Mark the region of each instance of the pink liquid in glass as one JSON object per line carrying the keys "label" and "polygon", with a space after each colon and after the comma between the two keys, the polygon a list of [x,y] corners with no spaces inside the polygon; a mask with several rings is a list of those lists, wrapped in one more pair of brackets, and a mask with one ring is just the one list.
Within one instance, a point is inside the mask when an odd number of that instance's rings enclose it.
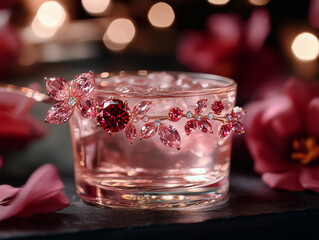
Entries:
{"label": "pink liquid in glass", "polygon": [[70,122],[70,129],[72,138],[77,191],[81,198],[88,203],[112,207],[156,209],[175,209],[186,208],[191,209],[212,206],[217,206],[225,200],[228,192],[231,145],[231,135],[225,138],[220,138],[217,133],[222,122],[211,120],[213,133],[203,133],[199,128],[187,136],[184,128],[188,118],[184,116],[177,122],[162,119],[162,122],[175,127],[181,136],[181,150],[165,146],[161,141],[158,133],[148,139],[139,140],[140,132],[148,117],[150,118],[148,122],[152,122],[152,116],[167,116],[170,109],[176,107],[182,109],[184,114],[188,111],[194,112],[196,102],[202,99],[207,99],[207,108],[201,115],[206,115],[212,111],[210,107],[214,101],[222,101],[224,108],[222,115],[228,114],[235,105],[236,91],[236,84],[231,79],[205,74],[169,73],[154,73],[150,75],[144,71],[133,73],[122,73],[118,76],[112,76],[108,73],[103,73],[100,78],[96,79],[96,89],[92,95],[100,103],[111,96],[122,101],[126,100],[130,109],[140,101],[151,100],[150,110],[146,113],[147,117],[140,117],[139,121],[133,123],[137,130],[137,138],[132,145],[126,137],[124,130],[116,133],[112,136],[97,125],[96,119],[83,119],[76,111]]}

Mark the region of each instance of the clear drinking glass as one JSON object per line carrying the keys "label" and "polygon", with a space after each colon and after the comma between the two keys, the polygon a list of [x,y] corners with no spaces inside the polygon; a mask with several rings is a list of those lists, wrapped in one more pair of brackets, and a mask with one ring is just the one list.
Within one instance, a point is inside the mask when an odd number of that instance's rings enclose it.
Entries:
{"label": "clear drinking glass", "polygon": [[[96,87],[91,96],[100,104],[105,100],[122,101],[126,104],[129,115],[129,122],[137,130],[137,139],[131,144],[126,134],[127,129],[114,133],[108,134],[102,127],[98,127],[96,119],[88,119],[81,117],[76,110],[70,122],[74,161],[76,188],[79,195],[83,200],[91,204],[114,207],[153,209],[191,209],[212,206],[217,206],[227,198],[229,183],[229,175],[232,133],[228,137],[221,138],[218,133],[226,115],[230,113],[235,105],[237,84],[232,80],[227,78],[209,74],[176,72],[148,73],[147,71],[109,73],[105,72],[96,77]],[[146,125],[156,127],[154,136],[144,139]],[[221,113],[217,114],[213,111],[211,105],[218,102],[225,106]],[[173,107],[182,111],[182,116],[169,117],[169,113]],[[169,132],[165,131],[160,132],[160,126],[171,127]],[[194,125],[189,126],[190,119]],[[184,130],[187,124],[190,129]],[[131,141],[134,135],[131,131]],[[173,140],[170,133],[174,133]],[[212,126],[207,126],[207,121]],[[144,135],[140,132],[144,130]],[[142,136],[143,140],[138,139]]]}

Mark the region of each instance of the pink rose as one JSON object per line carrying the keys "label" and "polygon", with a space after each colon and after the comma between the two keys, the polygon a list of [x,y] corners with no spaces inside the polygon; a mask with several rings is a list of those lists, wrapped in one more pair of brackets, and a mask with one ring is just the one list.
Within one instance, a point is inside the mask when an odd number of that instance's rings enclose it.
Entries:
{"label": "pink rose", "polygon": [[[29,112],[35,102],[31,99],[17,94],[5,92],[0,92],[0,152],[4,150],[18,149],[19,148],[24,147],[31,141],[38,138],[43,137],[46,133],[46,129],[43,123],[31,116]],[[29,87],[36,90],[39,88],[38,84],[31,84]],[[0,169],[2,164],[2,160],[0,158]]]}
{"label": "pink rose", "polygon": [[251,103],[247,107],[247,113],[245,118],[246,136],[246,143],[254,161],[254,167],[256,171],[262,175],[262,179],[268,186],[292,191],[297,191],[310,190],[319,192],[319,82],[305,84],[295,79],[290,79],[284,86],[282,93],[275,97],[268,99]]}
{"label": "pink rose", "polygon": [[206,22],[206,32],[191,30],[181,34],[176,51],[177,57],[179,61],[193,71],[203,72],[217,74],[234,78],[239,83],[238,88],[239,99],[243,100],[247,100],[259,97],[263,93],[262,89],[265,84],[273,86],[273,82],[281,82],[285,77],[284,66],[280,58],[275,50],[269,46],[264,46],[271,29],[269,13],[266,9],[258,9],[253,11],[250,17],[247,21],[242,20],[240,16],[232,13],[226,14],[215,14],[208,18]]}
{"label": "pink rose", "polygon": [[15,188],[8,185],[0,185],[0,221],[7,219],[14,216],[19,217],[27,217],[36,214],[53,212],[64,208],[69,205],[69,200],[62,192],[64,185],[60,179],[56,168],[50,164],[46,164],[37,169],[31,176],[25,185],[20,188]]}

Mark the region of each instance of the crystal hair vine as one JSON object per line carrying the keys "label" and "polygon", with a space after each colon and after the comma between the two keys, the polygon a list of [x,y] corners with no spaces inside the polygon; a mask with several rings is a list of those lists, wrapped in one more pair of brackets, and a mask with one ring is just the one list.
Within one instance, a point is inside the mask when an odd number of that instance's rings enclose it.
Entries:
{"label": "crystal hair vine", "polygon": [[230,113],[222,114],[224,107],[222,101],[215,101],[210,104],[211,111],[207,115],[203,114],[208,105],[208,99],[204,98],[196,102],[193,110],[174,107],[169,110],[166,115],[152,116],[147,114],[150,109],[152,104],[152,100],[143,100],[138,102],[131,108],[126,100],[117,99],[111,96],[99,103],[94,98],[90,97],[95,88],[95,80],[93,71],[90,72],[77,75],[72,81],[68,82],[59,77],[55,77],[45,78],[47,97],[41,93],[27,88],[10,85],[0,85],[0,90],[22,94],[37,101],[51,103],[56,103],[47,111],[45,122],[53,124],[61,124],[67,122],[72,116],[76,108],[82,117],[90,119],[96,118],[97,126],[103,128],[108,134],[113,135],[118,132],[124,130],[126,137],[132,145],[137,138],[137,129],[134,124],[140,121],[146,123],[141,127],[140,134],[140,140],[148,139],[158,134],[160,140],[165,146],[175,148],[181,150],[181,138],[179,132],[172,124],[179,121],[183,118],[188,119],[183,128],[187,136],[197,130],[207,134],[213,133],[211,121],[219,121],[221,124],[218,129],[218,137],[225,138],[232,132],[241,135],[245,133],[242,123],[239,121],[246,112],[243,108],[237,106],[232,109]]}

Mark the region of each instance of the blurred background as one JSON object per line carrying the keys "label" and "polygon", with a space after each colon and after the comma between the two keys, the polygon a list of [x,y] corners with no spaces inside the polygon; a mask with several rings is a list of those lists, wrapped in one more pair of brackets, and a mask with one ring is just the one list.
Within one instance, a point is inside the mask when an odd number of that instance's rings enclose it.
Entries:
{"label": "blurred background", "polygon": [[[274,95],[288,78],[293,76],[303,81],[311,82],[318,80],[319,28],[319,1],[231,0],[179,0],[162,2],[153,0],[146,1],[138,0],[58,0],[54,1],[36,0],[0,0],[0,82],[25,86],[32,82],[39,82],[43,91],[43,77],[48,76],[59,76],[69,80],[79,73],[93,70],[94,72],[143,69],[161,71],[167,70],[204,72],[223,75],[234,78],[239,84],[238,104],[243,104]],[[8,151],[8,147],[0,151],[5,161],[3,174],[10,173],[23,175],[28,168],[33,169],[46,162],[54,162],[62,174],[72,172],[72,156],[67,124],[60,126],[46,126],[49,134],[22,151]],[[39,119],[43,119],[49,106],[44,104],[36,104],[32,111]]]}

